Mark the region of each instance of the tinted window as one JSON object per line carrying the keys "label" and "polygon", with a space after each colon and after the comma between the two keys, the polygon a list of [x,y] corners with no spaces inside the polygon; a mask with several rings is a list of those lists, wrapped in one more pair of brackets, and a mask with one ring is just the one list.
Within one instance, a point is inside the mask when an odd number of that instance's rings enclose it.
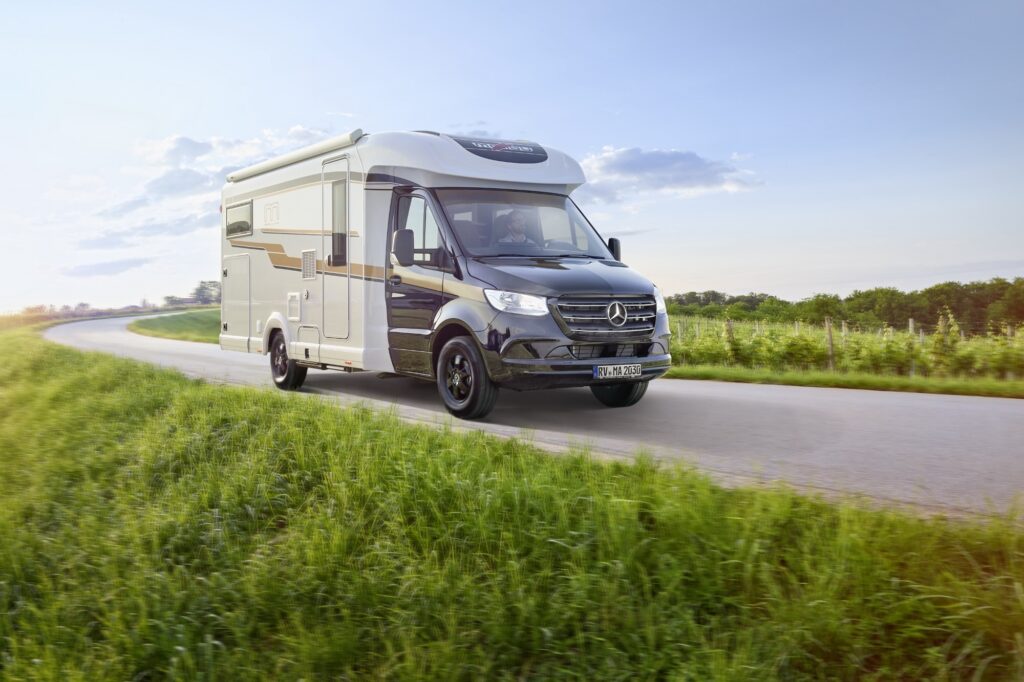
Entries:
{"label": "tinted window", "polygon": [[399,229],[410,229],[414,235],[414,260],[416,264],[426,267],[438,268],[441,261],[441,249],[443,242],[440,235],[440,230],[433,213],[422,197],[416,196],[401,198],[399,202]]}
{"label": "tinted window", "polygon": [[227,208],[226,213],[226,235],[230,237],[252,233],[252,205],[250,201],[249,203]]}
{"label": "tinted window", "polygon": [[347,181],[341,180],[332,183],[331,189],[332,201],[332,219],[331,223],[332,237],[332,265],[336,266],[346,264],[347,252]]}

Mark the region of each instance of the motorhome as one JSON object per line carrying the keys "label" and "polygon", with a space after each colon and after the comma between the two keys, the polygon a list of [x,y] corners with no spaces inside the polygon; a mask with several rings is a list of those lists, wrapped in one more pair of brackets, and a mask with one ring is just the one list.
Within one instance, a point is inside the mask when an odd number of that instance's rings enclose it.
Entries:
{"label": "motorhome", "polygon": [[588,386],[599,402],[612,408],[633,405],[643,397],[649,382],[669,369],[669,328],[664,301],[656,286],[622,262],[618,239],[603,240],[569,195],[586,180],[579,164],[565,153],[531,142],[471,138],[425,131],[365,134],[358,130],[229,174],[222,192],[222,310],[220,345],[223,349],[268,355],[274,385],[286,390],[301,388],[309,369],[395,373],[435,381],[443,403],[455,417],[482,418],[492,410],[500,388],[519,390]]}

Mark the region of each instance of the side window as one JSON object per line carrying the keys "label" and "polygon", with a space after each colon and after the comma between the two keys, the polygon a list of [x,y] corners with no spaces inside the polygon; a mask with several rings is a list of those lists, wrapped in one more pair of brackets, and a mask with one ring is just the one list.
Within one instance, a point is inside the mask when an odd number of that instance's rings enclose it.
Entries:
{"label": "side window", "polygon": [[252,234],[252,202],[234,206],[226,208],[226,236],[229,238],[244,235]]}
{"label": "side window", "polygon": [[331,195],[332,217],[331,221],[332,243],[332,266],[345,265],[347,257],[347,184],[345,180],[332,182],[331,189]]}
{"label": "side window", "polygon": [[412,230],[414,237],[414,260],[416,264],[425,267],[439,269],[441,265],[441,256],[443,244],[439,226],[433,213],[421,196],[401,197],[399,207],[399,229],[407,229]]}
{"label": "side window", "polygon": [[575,246],[584,251],[588,251],[590,248],[588,235],[593,233],[575,217],[571,218],[572,230],[572,241]]}
{"label": "side window", "polygon": [[424,215],[424,221],[422,245],[426,256],[428,253],[432,258],[433,262],[439,264],[440,238],[440,230],[433,213],[428,207]]}

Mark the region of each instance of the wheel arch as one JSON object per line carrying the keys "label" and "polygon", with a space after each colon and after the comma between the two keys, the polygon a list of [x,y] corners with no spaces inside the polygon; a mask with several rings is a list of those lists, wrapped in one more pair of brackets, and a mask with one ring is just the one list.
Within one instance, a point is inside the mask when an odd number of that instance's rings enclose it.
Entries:
{"label": "wheel arch", "polygon": [[484,358],[485,364],[489,376],[493,376],[493,370],[485,348],[485,335],[490,323],[497,316],[497,312],[487,303],[460,297],[450,301],[441,308],[435,320],[436,326],[431,344],[431,373],[435,374],[440,351],[451,338],[462,335],[470,337]]}
{"label": "wheel arch", "polygon": [[452,320],[445,323],[435,331],[431,347],[431,365],[432,373],[436,374],[436,369],[439,356],[441,350],[448,341],[459,336],[464,336],[468,337],[479,347],[474,334],[463,322]]}
{"label": "wheel arch", "polygon": [[287,346],[289,349],[292,340],[289,332],[287,323],[282,314],[274,312],[270,315],[264,327],[262,338],[262,345],[260,351],[261,354],[266,355],[269,351],[270,339],[275,331],[279,331],[284,335]]}

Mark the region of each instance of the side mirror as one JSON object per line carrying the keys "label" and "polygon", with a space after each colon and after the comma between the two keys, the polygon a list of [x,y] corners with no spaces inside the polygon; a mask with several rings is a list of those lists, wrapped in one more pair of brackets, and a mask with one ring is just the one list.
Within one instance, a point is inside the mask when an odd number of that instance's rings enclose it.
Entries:
{"label": "side mirror", "polygon": [[614,237],[608,239],[607,245],[613,256],[616,261],[621,261],[621,245],[619,239]]}
{"label": "side mirror", "polygon": [[395,232],[392,251],[399,265],[406,267],[413,265],[414,261],[414,232],[410,229],[400,229]]}

